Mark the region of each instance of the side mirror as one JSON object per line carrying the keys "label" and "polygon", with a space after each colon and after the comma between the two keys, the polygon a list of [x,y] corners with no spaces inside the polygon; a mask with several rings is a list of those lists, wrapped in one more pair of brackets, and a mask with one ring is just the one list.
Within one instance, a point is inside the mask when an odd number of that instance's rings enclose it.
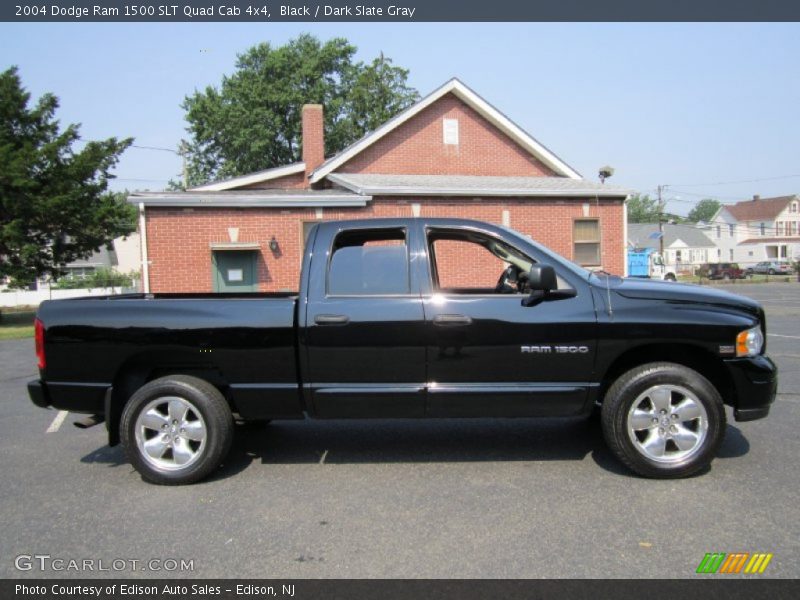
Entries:
{"label": "side mirror", "polygon": [[556,275],[553,267],[548,265],[535,264],[531,266],[528,276],[528,286],[530,290],[530,295],[526,298],[522,300],[522,305],[528,307],[535,306],[541,302],[548,296],[550,292],[558,288]]}
{"label": "side mirror", "polygon": [[528,280],[529,288],[533,291],[539,291],[548,292],[558,288],[556,275],[553,267],[549,265],[533,264],[530,269]]}

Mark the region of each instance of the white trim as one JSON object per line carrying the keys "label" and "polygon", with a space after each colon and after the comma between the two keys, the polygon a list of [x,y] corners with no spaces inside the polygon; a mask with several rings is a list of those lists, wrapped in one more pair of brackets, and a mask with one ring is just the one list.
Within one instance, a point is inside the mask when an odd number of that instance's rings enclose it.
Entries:
{"label": "white trim", "polygon": [[362,207],[372,200],[371,196],[347,194],[334,194],[309,191],[308,193],[294,194],[245,192],[241,193],[229,192],[214,193],[172,192],[137,192],[130,195],[128,201],[151,207],[214,208],[225,207],[248,208],[307,208],[330,207]]}
{"label": "white trim", "polygon": [[301,162],[285,166],[265,170],[221,181],[190,188],[186,191],[225,191],[290,175],[305,172],[305,163]]}
{"label": "white trim", "polygon": [[140,201],[138,206],[139,210],[140,239],[141,245],[142,272],[143,292],[146,293],[150,293],[149,270],[149,265],[147,243],[146,221],[145,214],[145,204]]}
{"label": "white trim", "polygon": [[217,251],[222,250],[260,250],[260,244],[257,242],[210,242],[210,248]]}
{"label": "white trim", "polygon": [[623,220],[623,276],[626,277],[629,275],[628,270],[628,221],[627,209],[630,196],[627,196],[622,204]]}
{"label": "white trim", "polygon": [[581,175],[473,91],[460,81],[454,78],[412,106],[319,167],[310,176],[310,183],[316,183],[361,152],[435,102],[448,93],[454,94],[509,137],[560,175],[574,179],[581,179]]}

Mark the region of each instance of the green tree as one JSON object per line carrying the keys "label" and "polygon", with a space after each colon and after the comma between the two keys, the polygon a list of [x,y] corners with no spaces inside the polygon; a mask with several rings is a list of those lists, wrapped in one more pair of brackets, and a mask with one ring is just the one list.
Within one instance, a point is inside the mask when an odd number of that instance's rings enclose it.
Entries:
{"label": "green tree", "polygon": [[707,198],[700,200],[688,214],[688,221],[695,222],[703,221],[707,222],[711,220],[719,209],[722,203],[714,199]]}
{"label": "green tree", "polygon": [[352,60],[357,49],[342,38],[335,38],[323,43],[310,34],[302,34],[279,48],[263,42],[238,55],[235,74],[225,76],[218,87],[212,86],[186,97],[183,103],[190,139],[187,150],[189,185],[292,163],[301,160],[301,110],[304,103],[318,103],[324,106],[326,155],[336,153],[415,101],[419,93],[406,85],[408,71],[393,65],[391,60],[382,56],[368,65]]}
{"label": "green tree", "polygon": [[646,195],[637,194],[628,199],[627,206],[628,221],[632,223],[656,223],[659,219],[659,207],[657,199],[653,199]]}
{"label": "green tree", "polygon": [[53,94],[44,94],[33,107],[29,106],[30,94],[23,88],[16,67],[0,73],[0,278],[9,277],[13,285],[24,285],[43,275],[59,278],[66,263],[87,257],[114,238],[131,232],[135,227],[135,214],[132,207],[126,204],[123,195],[107,192],[111,169],[117,164],[120,154],[132,143],[132,139],[89,141],[80,152],[72,146],[80,139],[78,125],[72,124],[63,129],[54,117],[59,101]]}

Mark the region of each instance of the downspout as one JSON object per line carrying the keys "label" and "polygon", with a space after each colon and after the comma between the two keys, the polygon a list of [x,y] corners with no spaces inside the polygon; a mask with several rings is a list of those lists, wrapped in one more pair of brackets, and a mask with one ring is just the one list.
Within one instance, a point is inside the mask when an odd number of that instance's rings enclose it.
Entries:
{"label": "downspout", "polygon": [[147,242],[145,211],[145,206],[143,202],[140,202],[138,206],[139,210],[139,223],[140,237],[142,268],[142,273],[143,293],[150,294],[149,269],[149,264]]}
{"label": "downspout", "polygon": [[626,278],[629,275],[628,270],[628,260],[627,256],[628,248],[628,226],[627,203],[631,196],[629,194],[622,203],[623,217],[623,274]]}

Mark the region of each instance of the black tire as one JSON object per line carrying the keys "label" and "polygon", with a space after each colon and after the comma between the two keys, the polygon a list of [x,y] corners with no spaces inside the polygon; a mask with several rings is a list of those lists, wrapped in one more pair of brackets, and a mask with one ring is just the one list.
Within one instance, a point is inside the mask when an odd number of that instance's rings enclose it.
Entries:
{"label": "black tire", "polygon": [[776,273],[777,272],[773,269],[771,267],[768,271],[768,274],[771,275],[775,275]]}
{"label": "black tire", "polygon": [[730,274],[726,273],[724,275],[723,273],[722,279],[726,281],[731,279],[731,278]]}
{"label": "black tire", "polygon": [[[179,485],[197,482],[206,477],[218,467],[230,450],[234,430],[233,419],[229,406],[219,390],[204,380],[187,375],[173,375],[150,381],[135,392],[124,408],[120,427],[121,439],[127,458],[144,479],[152,483],[164,485]],[[158,457],[148,455],[144,443],[166,447]],[[173,402],[177,412],[185,407],[180,423],[173,419]],[[164,431],[147,421],[146,414],[160,424]],[[180,428],[184,423],[187,429]]]}
{"label": "black tire", "polygon": [[674,282],[676,281],[676,277],[675,275],[670,273],[670,274],[665,275],[664,279],[666,280],[664,281]]}
{"label": "black tire", "polygon": [[[705,377],[690,368],[674,363],[658,362],[642,365],[632,369],[618,378],[606,393],[602,410],[602,428],[608,446],[621,462],[637,474],[647,477],[664,479],[686,477],[701,471],[711,463],[723,439],[726,426],[725,410],[719,392]],[[636,428],[637,418],[650,422],[650,417],[659,420],[657,424]],[[670,408],[657,410],[656,393],[660,404],[667,401]],[[690,445],[693,434],[697,439],[691,449],[680,448],[677,439],[684,446]],[[695,411],[702,416],[684,420],[681,415],[692,415]],[[663,437],[663,456],[656,457]],[[651,438],[654,443],[652,452],[645,447]],[[652,414],[646,411],[649,404],[653,407]],[[676,437],[672,438],[673,423]]]}

